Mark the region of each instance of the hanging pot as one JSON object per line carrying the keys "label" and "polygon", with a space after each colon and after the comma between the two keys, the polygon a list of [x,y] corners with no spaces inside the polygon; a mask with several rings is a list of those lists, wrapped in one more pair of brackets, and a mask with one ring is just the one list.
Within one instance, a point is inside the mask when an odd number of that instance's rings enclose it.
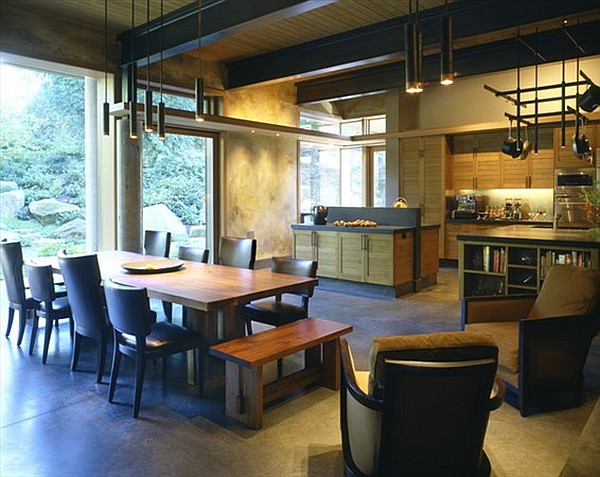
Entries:
{"label": "hanging pot", "polygon": [[585,129],[584,131],[580,138],[579,133],[579,125],[580,119],[582,124],[585,128],[585,125],[582,118],[576,117],[576,128],[574,136],[573,135],[572,149],[575,156],[576,157],[582,160],[590,161],[592,156],[591,147],[587,138],[585,135]]}
{"label": "hanging pot", "polygon": [[512,137],[512,120],[510,120],[509,125],[509,132],[508,137],[502,144],[501,149],[502,153],[506,154],[512,157],[512,158],[516,158],[520,156],[523,149],[523,140],[516,141],[518,140]]}
{"label": "hanging pot", "polygon": [[525,127],[525,141],[523,142],[522,149],[521,153],[519,157],[522,161],[523,160],[527,159],[531,149],[531,145],[528,138],[528,129],[526,125]]}

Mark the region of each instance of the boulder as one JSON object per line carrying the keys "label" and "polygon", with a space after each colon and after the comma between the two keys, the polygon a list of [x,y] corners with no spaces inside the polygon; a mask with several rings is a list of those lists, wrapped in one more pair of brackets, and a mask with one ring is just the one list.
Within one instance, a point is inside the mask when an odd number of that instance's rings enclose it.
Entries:
{"label": "boulder", "polygon": [[81,240],[85,240],[86,234],[86,221],[80,218],[77,218],[62,225],[56,229],[51,237],[63,239],[65,241]]}
{"label": "boulder", "polygon": [[143,230],[147,230],[170,231],[173,236],[182,235],[187,236],[187,231],[185,226],[179,218],[164,204],[157,204],[152,206],[144,207],[143,212]]}
{"label": "boulder", "polygon": [[18,189],[0,193],[0,204],[2,211],[2,217],[17,217],[19,213],[25,205],[25,194],[22,189]]}
{"label": "boulder", "polygon": [[29,204],[29,209],[32,215],[44,225],[59,224],[65,221],[72,214],[80,210],[78,206],[56,200],[57,199],[45,199],[34,201]]}
{"label": "boulder", "polygon": [[18,186],[16,182],[12,181],[1,181],[0,179],[0,193],[9,192],[18,190]]}

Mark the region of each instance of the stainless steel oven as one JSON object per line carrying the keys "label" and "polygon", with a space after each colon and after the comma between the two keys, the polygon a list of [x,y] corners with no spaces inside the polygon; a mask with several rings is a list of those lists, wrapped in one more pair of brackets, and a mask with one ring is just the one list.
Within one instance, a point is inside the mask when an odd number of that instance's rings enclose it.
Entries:
{"label": "stainless steel oven", "polygon": [[560,218],[558,222],[558,227],[583,228],[588,227],[587,215],[584,207],[585,201],[582,196],[582,192],[593,187],[594,182],[596,178],[596,168],[582,168],[580,169],[561,169],[556,171],[555,176],[554,198],[555,202],[555,215],[560,213]]}

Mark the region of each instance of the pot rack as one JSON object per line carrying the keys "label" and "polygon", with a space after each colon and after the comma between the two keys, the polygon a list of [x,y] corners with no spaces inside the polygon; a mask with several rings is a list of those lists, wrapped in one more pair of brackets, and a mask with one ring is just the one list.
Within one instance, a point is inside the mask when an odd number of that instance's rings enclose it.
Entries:
{"label": "pot rack", "polygon": [[[577,54],[577,69],[579,78],[575,81],[565,82],[565,60],[563,55],[562,66],[562,82],[555,84],[538,86],[538,63],[547,61],[545,57],[521,37],[518,30],[516,35],[517,45],[517,85],[515,89],[500,91],[486,84],[482,87],[488,91],[516,106],[516,114],[503,113],[509,120],[517,122],[517,145],[521,139],[521,125],[534,126],[534,152],[538,153],[538,142],[539,118],[560,115],[561,119],[561,145],[565,147],[566,114],[574,114],[577,120],[581,119],[587,121],[587,117],[574,108],[566,104],[567,100],[575,100],[578,106],[579,94],[579,86],[588,85],[593,85],[593,81],[579,67],[579,60],[580,54],[586,55],[585,50],[566,28],[564,21],[561,25],[561,29],[565,36],[576,50]],[[534,87],[521,88],[520,81],[520,45],[524,46],[535,56],[535,83]],[[541,113],[538,106],[542,103],[548,103],[560,101],[560,109]],[[554,96],[539,98],[538,92],[559,90],[558,94]],[[534,105],[534,113],[522,114],[521,108],[527,109],[527,105]],[[523,100],[520,95],[534,93],[534,98]],[[573,87],[577,87],[577,94],[567,94],[566,90]]]}

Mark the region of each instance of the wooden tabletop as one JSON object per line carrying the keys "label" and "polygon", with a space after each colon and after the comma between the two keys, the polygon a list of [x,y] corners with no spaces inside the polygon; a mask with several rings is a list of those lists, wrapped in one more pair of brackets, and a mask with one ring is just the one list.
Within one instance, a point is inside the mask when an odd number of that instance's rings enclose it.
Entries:
{"label": "wooden tabletop", "polygon": [[182,269],[173,272],[150,274],[135,274],[127,272],[121,268],[121,263],[139,260],[147,260],[149,256],[137,253],[118,251],[97,252],[103,278],[110,278],[117,283],[147,288],[150,296],[204,311],[214,311],[220,308],[240,305],[254,300],[271,296],[281,293],[300,290],[318,284],[318,279],[285,274],[274,273],[267,269],[251,270],[225,266],[186,261]]}

